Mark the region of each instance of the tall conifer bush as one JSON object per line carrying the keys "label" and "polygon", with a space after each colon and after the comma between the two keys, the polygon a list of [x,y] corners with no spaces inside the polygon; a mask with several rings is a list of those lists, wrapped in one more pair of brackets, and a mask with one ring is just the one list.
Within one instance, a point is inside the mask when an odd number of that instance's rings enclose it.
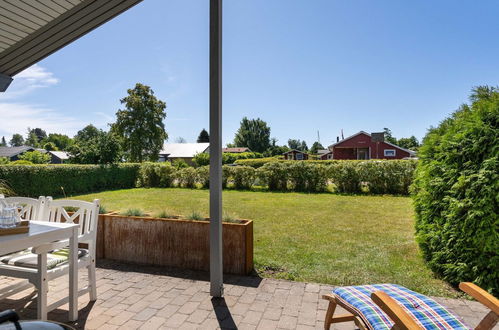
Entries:
{"label": "tall conifer bush", "polygon": [[432,269],[450,283],[457,284],[462,281],[472,281],[496,295],[499,294],[499,164],[499,89],[485,86],[474,89],[470,98],[471,105],[464,105],[438,126],[429,130],[419,151],[419,162],[413,187],[413,194],[416,213],[416,234],[425,258]]}

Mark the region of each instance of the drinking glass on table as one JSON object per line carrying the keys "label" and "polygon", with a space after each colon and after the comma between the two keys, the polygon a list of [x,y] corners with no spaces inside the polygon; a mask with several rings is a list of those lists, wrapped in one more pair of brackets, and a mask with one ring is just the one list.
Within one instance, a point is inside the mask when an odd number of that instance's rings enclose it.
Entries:
{"label": "drinking glass on table", "polygon": [[0,228],[11,228],[16,227],[20,222],[19,209],[17,206],[8,204],[3,206],[0,210]]}

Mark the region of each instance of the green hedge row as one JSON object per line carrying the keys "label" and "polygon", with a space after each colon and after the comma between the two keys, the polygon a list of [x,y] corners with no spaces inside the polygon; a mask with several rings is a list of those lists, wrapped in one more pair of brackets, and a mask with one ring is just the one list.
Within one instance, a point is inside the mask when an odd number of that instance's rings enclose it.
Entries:
{"label": "green hedge row", "polygon": [[[413,160],[397,160],[381,161],[315,161],[271,161],[258,168],[250,166],[223,166],[223,184],[225,188],[230,183],[236,189],[250,189],[255,186],[263,186],[272,191],[288,191],[321,192],[326,191],[329,183],[333,183],[337,192],[344,193],[357,193],[368,192],[374,194],[398,194],[407,195],[412,181],[417,162]],[[172,187],[176,186],[194,188],[199,185],[209,187],[209,171],[207,166],[176,169],[168,163],[144,163],[141,168],[137,182],[138,187]]]}
{"label": "green hedge row", "polygon": [[[263,186],[272,191],[290,191],[319,192],[326,191],[330,183],[334,184],[335,190],[341,193],[357,193],[368,192],[374,194],[408,194],[416,164],[415,160],[391,160],[389,161],[270,161],[257,168],[250,166],[223,166],[223,187],[230,185],[236,189],[250,189],[256,186]],[[72,195],[104,190],[139,187],[172,187],[176,186],[194,188],[198,186],[209,187],[209,166],[177,168],[167,163],[126,164],[114,165],[34,165],[28,166],[0,165],[0,180],[5,181],[16,195],[29,196],[49,195],[54,196]]]}
{"label": "green hedge row", "polygon": [[[259,159],[263,157],[261,153],[251,152],[246,152],[242,153],[222,153],[222,164],[233,164],[237,161],[240,160],[255,159]],[[197,166],[204,166],[209,165],[209,160],[210,158],[209,153],[198,153],[193,159],[194,164]]]}
{"label": "green hedge row", "polygon": [[[282,159],[275,157],[266,157],[268,158],[250,159],[240,159],[235,161],[235,164],[239,165],[250,166],[255,168],[259,168],[268,163],[274,162],[289,163],[293,163],[297,161],[293,160],[288,160]],[[311,159],[303,161],[310,164],[314,164],[329,165],[334,164],[339,162],[343,162],[343,160],[319,160]]]}
{"label": "green hedge row", "polygon": [[0,179],[6,182],[15,195],[37,197],[41,195],[59,197],[57,196],[72,195],[105,190],[135,187],[136,181],[141,164],[120,164],[118,165],[24,165],[19,166],[15,165],[0,165]]}

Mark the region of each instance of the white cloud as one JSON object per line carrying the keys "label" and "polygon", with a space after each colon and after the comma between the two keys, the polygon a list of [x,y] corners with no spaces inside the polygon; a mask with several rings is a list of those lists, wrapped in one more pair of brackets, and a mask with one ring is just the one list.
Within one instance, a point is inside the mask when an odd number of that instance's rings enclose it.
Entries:
{"label": "white cloud", "polygon": [[0,131],[0,135],[8,137],[15,133],[19,133],[25,135],[27,127],[35,128],[36,127],[40,127],[49,133],[50,132],[67,134],[72,137],[81,127],[81,121],[74,118],[63,115],[51,109],[35,105],[19,103],[0,103],[0,116],[1,120]]}
{"label": "white cloud", "polygon": [[81,127],[81,121],[58,112],[43,105],[23,103],[22,98],[36,89],[49,87],[58,83],[59,79],[55,77],[53,73],[36,64],[16,75],[11,85],[5,93],[0,93],[0,135],[8,137],[15,133],[25,135],[28,127],[34,128],[39,127],[50,133],[61,133],[73,136]]}
{"label": "white cloud", "polygon": [[13,81],[10,86],[5,93],[0,94],[0,100],[15,99],[19,97],[29,93],[37,89],[42,88],[48,87],[57,84],[59,81],[59,79],[55,77],[53,73],[42,67],[36,64],[21,72],[15,76]]}

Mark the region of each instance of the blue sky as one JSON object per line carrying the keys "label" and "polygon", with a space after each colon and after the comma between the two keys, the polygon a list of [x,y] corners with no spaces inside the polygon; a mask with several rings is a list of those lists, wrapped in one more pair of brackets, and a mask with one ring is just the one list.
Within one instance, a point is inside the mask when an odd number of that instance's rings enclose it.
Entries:
{"label": "blue sky", "polygon": [[[344,130],[345,136],[364,130],[370,132],[390,127],[396,137],[423,137],[428,127],[435,125],[467,99],[470,89],[481,84],[498,85],[499,69],[499,19],[499,1],[482,1],[317,0],[225,0],[224,5],[224,81],[223,98],[224,120],[224,143],[231,142],[243,116],[265,119],[271,127],[271,135],[284,145],[288,138],[305,139],[310,146],[316,139],[319,130],[322,144],[329,145]],[[158,97],[167,103],[166,127],[172,143],[180,136],[193,143],[201,129],[208,126],[208,0],[145,0],[137,6],[18,75],[8,91],[0,96],[0,135],[9,138],[15,132],[25,133],[28,126],[71,135],[89,123],[106,129],[120,106],[119,100],[137,81],[150,85]]]}

